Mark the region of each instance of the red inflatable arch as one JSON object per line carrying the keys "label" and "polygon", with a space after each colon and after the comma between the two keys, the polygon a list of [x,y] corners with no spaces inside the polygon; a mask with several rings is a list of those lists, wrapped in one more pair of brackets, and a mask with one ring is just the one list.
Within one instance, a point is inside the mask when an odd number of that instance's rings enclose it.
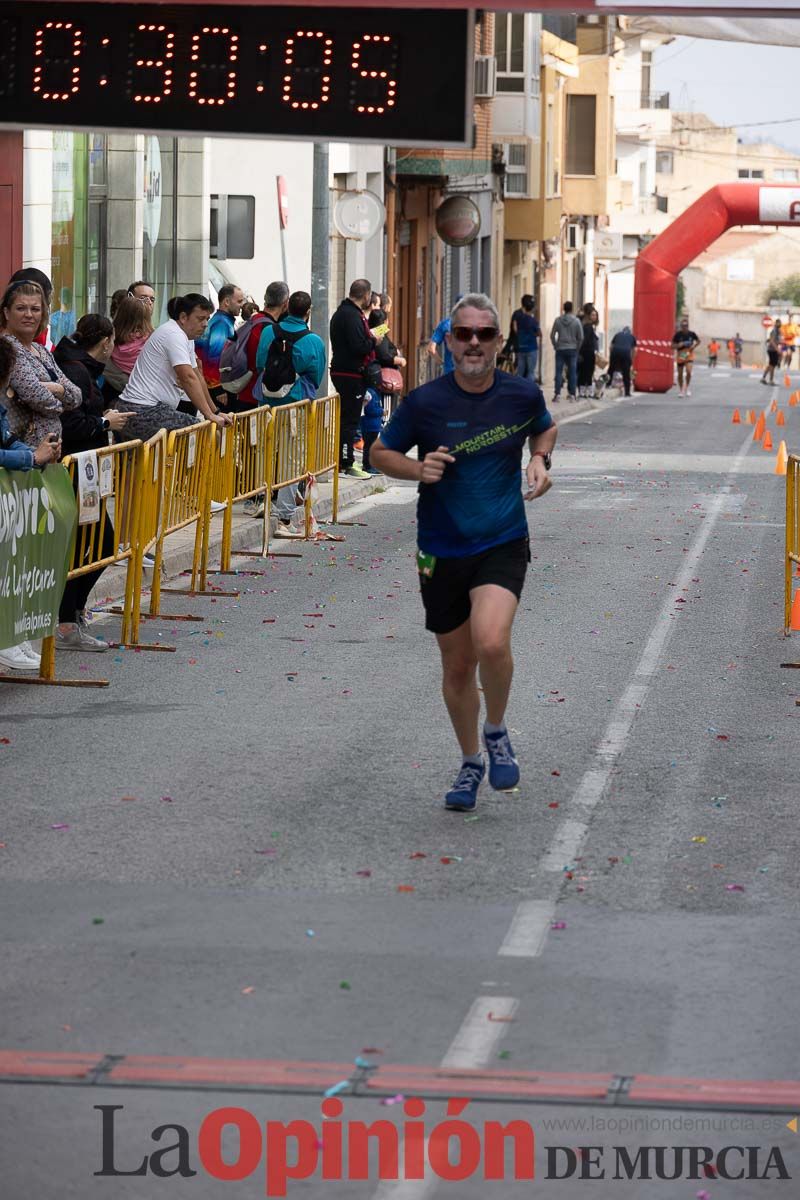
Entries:
{"label": "red inflatable arch", "polygon": [[636,388],[641,391],[663,393],[673,386],[673,357],[670,347],[675,328],[677,278],[680,272],[730,227],[740,225],[800,226],[800,187],[793,185],[776,185],[751,182],[719,184],[701,197],[643,250],[636,262],[634,298],[634,332],[637,339],[636,366]]}

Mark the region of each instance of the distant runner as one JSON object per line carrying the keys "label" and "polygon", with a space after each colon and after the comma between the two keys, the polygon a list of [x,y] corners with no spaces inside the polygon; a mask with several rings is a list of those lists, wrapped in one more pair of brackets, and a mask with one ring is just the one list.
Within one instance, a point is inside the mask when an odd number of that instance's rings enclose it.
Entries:
{"label": "distant runner", "polygon": [[773,385],[775,369],[780,365],[783,341],[781,323],[777,317],[774,324],[768,335],[766,344],[767,362],[761,380],[762,384]]}
{"label": "distant runner", "polygon": [[701,341],[694,331],[690,331],[688,318],[683,318],[677,331],[672,339],[672,343],[675,348],[679,394],[682,398],[691,396],[690,386],[694,359],[694,351]]}
{"label": "distant runner", "polygon": [[[445,808],[458,811],[474,810],[485,767],[479,740],[480,697],[476,680],[477,667],[487,707],[482,739],[489,757],[489,785],[500,791],[516,786],[520,774],[504,718],[512,679],[511,630],[530,557],[528,528],[521,484],[522,451],[527,440],[531,449],[524,500],[536,499],[551,486],[547,469],[558,432],[537,383],[495,369],[502,340],[498,310],[486,294],[468,294],[454,307],[447,339],[455,370],[410,392],[373,445],[370,461],[388,476],[419,482],[417,563],[427,628],[436,635],[443,663],[443,695],[463,756],[461,769],[445,798]],[[421,461],[406,456],[417,445]]]}

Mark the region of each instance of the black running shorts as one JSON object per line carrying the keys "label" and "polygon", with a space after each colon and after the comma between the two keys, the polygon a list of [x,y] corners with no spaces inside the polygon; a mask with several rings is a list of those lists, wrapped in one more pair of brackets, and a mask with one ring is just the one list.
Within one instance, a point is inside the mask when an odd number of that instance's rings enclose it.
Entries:
{"label": "black running shorts", "polygon": [[421,594],[426,617],[425,628],[436,634],[450,633],[469,619],[471,608],[471,589],[484,585],[493,584],[509,590],[518,600],[521,596],[530,556],[529,538],[525,537],[496,546],[476,555],[454,558],[437,558],[432,576],[420,575]]}

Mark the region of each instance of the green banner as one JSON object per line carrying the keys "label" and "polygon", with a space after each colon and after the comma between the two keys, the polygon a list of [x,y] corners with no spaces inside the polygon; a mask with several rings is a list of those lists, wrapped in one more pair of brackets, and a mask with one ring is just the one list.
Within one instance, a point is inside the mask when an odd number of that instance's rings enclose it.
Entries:
{"label": "green banner", "polygon": [[54,633],[67,574],[71,564],[77,513],[75,494],[66,470],[57,464],[42,470],[10,471],[0,468],[0,650],[18,644],[23,640],[41,638]]}

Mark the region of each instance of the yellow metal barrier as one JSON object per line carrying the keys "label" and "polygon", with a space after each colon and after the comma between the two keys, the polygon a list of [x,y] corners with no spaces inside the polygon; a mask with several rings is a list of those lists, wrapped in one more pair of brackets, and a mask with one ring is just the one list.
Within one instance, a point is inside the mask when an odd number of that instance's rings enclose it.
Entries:
{"label": "yellow metal barrier", "polygon": [[787,636],[790,630],[793,599],[792,590],[792,574],[793,564],[800,565],[800,456],[789,454],[787,464],[786,487],[786,515],[785,536],[786,540],[785,563],[785,612],[784,631]]}
{"label": "yellow metal barrier", "polygon": [[[214,427],[210,421],[171,431],[168,435],[166,451],[166,473],[161,524],[155,546],[153,577],[148,618],[161,617],[161,569],[164,539],[170,534],[194,524],[196,528],[191,575],[191,591],[205,591],[210,519],[211,484],[212,480],[211,459],[214,443]],[[167,615],[166,620],[202,620],[202,617]]]}
{"label": "yellow metal barrier", "polygon": [[313,402],[311,418],[311,449],[309,467],[309,473],[316,478],[331,472],[333,487],[331,521],[335,524],[338,519],[339,473],[340,403],[340,397],[336,393]]}
{"label": "yellow metal barrier", "polygon": [[220,574],[231,573],[233,503],[269,493],[270,486],[272,455],[270,451],[272,413],[268,407],[260,407],[251,412],[235,414],[233,426],[227,430],[228,472],[225,499],[227,506],[224,514],[222,546],[220,556]]}
{"label": "yellow metal barrier", "polygon": [[[139,631],[141,612],[141,592],[143,576],[143,556],[152,551],[160,534],[167,462],[167,434],[165,430],[161,430],[143,445],[141,480],[137,493],[137,525],[133,561],[127,575],[122,626],[121,641],[123,645],[139,645]],[[175,648],[159,645],[148,648],[168,650]]]}
{"label": "yellow metal barrier", "polygon": [[[264,533],[263,554],[267,553],[269,540],[271,497],[272,490],[297,484],[308,479],[311,459],[311,421],[312,405],[310,401],[303,401],[290,404],[277,406],[272,411],[273,420],[270,426],[271,453],[268,451],[273,470],[271,480],[271,488],[267,490],[264,520]],[[311,501],[310,489],[306,489],[305,506],[305,537],[310,535]]]}
{"label": "yellow metal barrier", "polygon": [[[135,537],[137,526],[143,455],[143,447],[140,440],[106,446],[97,450],[99,501],[97,521],[78,525],[73,556],[73,565],[67,576],[68,581],[91,571],[118,563],[127,563],[126,590],[131,579]],[[55,679],[55,637],[43,638],[39,676],[25,681],[62,686],[107,687],[109,680],[69,679]],[[67,456],[62,464],[68,472],[77,496],[78,492],[78,456]]]}

